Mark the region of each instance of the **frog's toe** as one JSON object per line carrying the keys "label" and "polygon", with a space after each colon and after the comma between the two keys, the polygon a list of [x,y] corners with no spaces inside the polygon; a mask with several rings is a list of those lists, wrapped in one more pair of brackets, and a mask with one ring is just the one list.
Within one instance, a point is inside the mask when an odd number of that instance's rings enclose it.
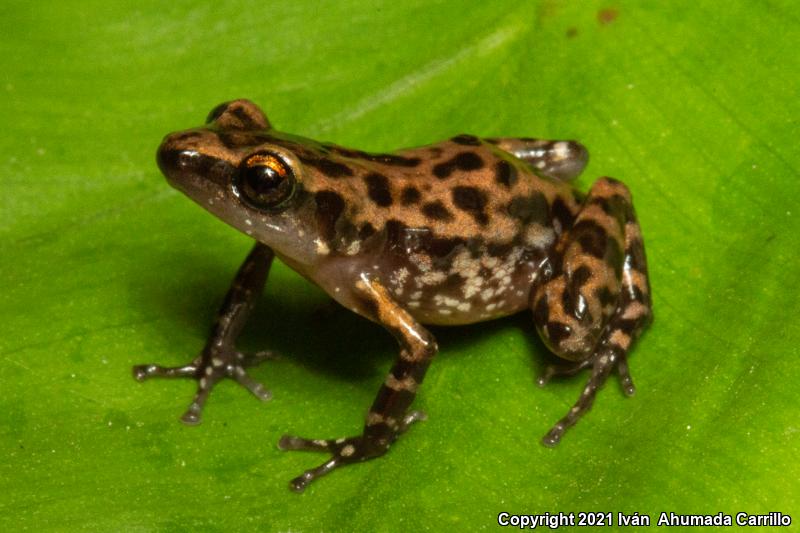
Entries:
{"label": "frog's toe", "polygon": [[184,423],[188,425],[198,425],[201,421],[203,409],[212,390],[219,381],[225,378],[231,378],[249,391],[261,401],[266,401],[272,398],[271,392],[262,384],[251,377],[245,368],[254,366],[264,361],[275,357],[275,353],[270,351],[264,351],[251,354],[246,354],[232,350],[224,350],[214,351],[206,350],[202,355],[194,359],[191,363],[182,366],[168,367],[152,364],[138,365],[133,367],[132,372],[135,379],[141,382],[152,377],[164,377],[169,378],[182,377],[195,378],[199,384],[194,398],[180,419]]}
{"label": "frog's toe", "polygon": [[250,377],[243,368],[239,367],[234,372],[233,377],[237,383],[244,387],[260,400],[263,401],[269,401],[272,397],[272,393],[261,383]]}
{"label": "frog's toe", "polygon": [[284,435],[279,439],[278,446],[279,449],[285,451],[331,451],[337,446],[345,443],[349,438],[331,439],[310,439],[289,435]]}
{"label": "frog's toe", "polygon": [[[303,492],[310,482],[321,477],[342,465],[365,460],[377,454],[369,455],[365,452],[364,440],[362,436],[336,439],[308,439],[295,436],[283,435],[278,443],[279,449],[286,451],[312,451],[329,452],[333,455],[329,460],[314,468],[307,470],[302,474],[292,479],[289,484],[291,490],[295,492]],[[388,444],[384,447],[388,449]]]}
{"label": "frog's toe", "polygon": [[616,367],[620,381],[620,384],[625,394],[629,397],[635,395],[636,389],[631,377],[627,360],[627,354],[622,353],[620,356]]}
{"label": "frog's toe", "polygon": [[303,492],[308,484],[338,467],[374,458],[386,453],[393,442],[413,423],[428,418],[423,411],[412,411],[406,414],[395,430],[378,435],[373,434],[335,439],[310,439],[288,435],[283,435],[278,442],[278,448],[285,451],[311,451],[331,453],[332,457],[327,461],[316,467],[305,472],[290,481],[290,489],[296,492]]}
{"label": "frog's toe", "polygon": [[604,384],[615,367],[619,375],[623,389],[628,396],[632,395],[635,391],[629,371],[625,353],[613,350],[600,350],[592,357],[583,362],[570,365],[565,372],[570,375],[586,367],[592,367],[591,375],[578,400],[563,418],[559,420],[542,439],[544,446],[553,447],[559,443],[564,433],[580,419],[591,407],[598,391]]}
{"label": "frog's toe", "polygon": [[198,380],[198,390],[187,410],[181,417],[181,421],[188,425],[198,425],[201,421],[202,411],[212,390],[218,382],[227,377],[233,379],[248,390],[260,400],[265,401],[271,399],[271,392],[258,382],[248,375],[242,364],[235,364],[229,363],[221,365],[207,365],[202,375]]}
{"label": "frog's toe", "polygon": [[189,364],[173,367],[166,367],[154,364],[150,364],[136,365],[132,367],[132,372],[133,376],[137,381],[142,382],[151,377],[194,377],[197,375],[200,361],[196,359]]}
{"label": "frog's toe", "polygon": [[573,362],[562,364],[549,364],[541,375],[537,379],[537,386],[544,387],[553,377],[572,376],[592,365],[592,359],[591,358],[581,361]]}

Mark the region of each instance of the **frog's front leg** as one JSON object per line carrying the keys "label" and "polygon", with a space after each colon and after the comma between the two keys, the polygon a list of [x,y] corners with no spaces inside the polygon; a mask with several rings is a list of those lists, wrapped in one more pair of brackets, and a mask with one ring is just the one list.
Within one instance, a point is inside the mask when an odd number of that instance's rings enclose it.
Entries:
{"label": "frog's front leg", "polygon": [[263,289],[274,255],[272,250],[264,244],[258,243],[254,247],[240,268],[217,315],[210,337],[200,355],[187,365],[176,367],[164,367],[154,364],[138,365],[133,367],[133,375],[139,382],[151,377],[190,377],[198,380],[198,389],[193,401],[180,419],[185,423],[193,425],[200,422],[203,407],[213,387],[224,377],[232,378],[262,400],[268,400],[271,396],[270,392],[261,384],[253,380],[244,369],[255,365],[273,355],[268,351],[247,355],[236,350],[235,341],[242,330],[250,313]]}
{"label": "frog's front leg", "polygon": [[651,300],[644,247],[628,189],[624,184],[610,178],[602,178],[595,183],[570,229],[563,234],[557,244],[553,276],[535,291],[533,301],[534,320],[541,336],[551,350],[572,363],[566,365],[549,367],[539,381],[542,386],[554,375],[571,375],[590,366],[592,374],[579,399],[568,413],[543,438],[544,445],[552,446],[558,443],[566,429],[573,425],[591,406],[597,391],[616,366],[625,394],[632,395],[634,391],[627,364],[627,354],[631,346],[652,320]]}
{"label": "frog's front leg", "polygon": [[340,466],[370,459],[384,454],[401,433],[413,422],[424,418],[424,414],[418,411],[408,411],[431,360],[437,351],[437,346],[433,336],[408,313],[394,301],[380,282],[363,277],[356,283],[356,288],[363,303],[359,311],[385,326],[395,337],[400,345],[400,354],[379,391],[368,413],[362,436],[327,440],[316,440],[284,435],[279,442],[279,448],[286,450],[308,450],[332,453],[332,458],[316,468],[308,470],[290,482],[290,488],[297,492],[302,492],[310,482]]}

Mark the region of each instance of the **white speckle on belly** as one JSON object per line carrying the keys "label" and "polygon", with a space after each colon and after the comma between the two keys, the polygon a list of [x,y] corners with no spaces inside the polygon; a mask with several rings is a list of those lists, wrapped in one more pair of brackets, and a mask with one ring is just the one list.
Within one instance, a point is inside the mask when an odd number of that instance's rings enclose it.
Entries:
{"label": "white speckle on belly", "polygon": [[447,274],[442,271],[429,271],[424,274],[419,278],[422,283],[426,285],[433,285],[439,283],[443,281],[447,278]]}
{"label": "white speckle on belly", "polygon": [[320,255],[328,255],[330,251],[328,246],[322,239],[318,238],[313,241],[316,245],[316,252]]}
{"label": "white speckle on belly", "polygon": [[361,241],[359,240],[355,240],[350,243],[345,252],[346,254],[350,256],[354,255],[358,253],[360,249]]}
{"label": "white speckle on belly", "polygon": [[409,270],[405,267],[403,267],[391,273],[390,279],[390,283],[394,285],[400,285],[404,284],[409,274]]}
{"label": "white speckle on belly", "polygon": [[464,283],[463,290],[464,297],[468,299],[480,292],[484,282],[483,278],[479,276],[469,277]]}

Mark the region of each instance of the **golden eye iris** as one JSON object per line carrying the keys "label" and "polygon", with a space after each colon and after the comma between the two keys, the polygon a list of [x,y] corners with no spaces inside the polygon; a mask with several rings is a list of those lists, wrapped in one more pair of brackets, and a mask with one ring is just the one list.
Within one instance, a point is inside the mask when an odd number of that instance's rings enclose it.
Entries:
{"label": "golden eye iris", "polygon": [[241,167],[239,173],[237,187],[246,202],[257,208],[269,210],[279,209],[293,194],[295,187],[295,179],[291,170],[285,162],[275,154],[267,153],[258,153],[247,158]]}
{"label": "golden eye iris", "polygon": [[246,160],[246,167],[267,166],[273,170],[281,176],[285,176],[287,172],[287,169],[283,162],[276,156],[269,154],[256,154]]}

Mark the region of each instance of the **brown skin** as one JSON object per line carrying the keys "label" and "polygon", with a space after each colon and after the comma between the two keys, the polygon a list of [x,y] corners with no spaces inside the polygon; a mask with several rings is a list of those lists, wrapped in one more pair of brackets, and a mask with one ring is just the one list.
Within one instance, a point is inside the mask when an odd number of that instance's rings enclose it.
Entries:
{"label": "brown skin", "polygon": [[332,459],[292,480],[291,488],[301,492],[309,482],[339,466],[381,456],[404,430],[422,414],[408,411],[438,345],[423,324],[455,325],[489,320],[531,308],[538,331],[549,348],[571,363],[549,368],[539,382],[591,368],[593,373],[576,405],[545,437],[543,443],[553,446],[590,406],[596,393],[616,367],[627,394],[634,391],[625,360],[631,345],[653,319],[643,242],[627,187],[612,178],[600,178],[585,197],[566,183],[580,173],[589,158],[584,148],[576,142],[513,138],[483,139],[464,134],[434,145],[385,154],[372,154],[276,132],[258,107],[246,100],[236,100],[214,108],[205,127],[167,135],[158,151],[158,163],[171,184],[228,223],[255,238],[258,242],[238,273],[205,349],[191,364],[176,369],[144,364],[133,369],[139,381],[151,376],[192,376],[199,380],[198,394],[182,420],[198,424],[204,402],[216,382],[230,376],[264,400],[270,394],[246,374],[245,368],[269,356],[268,352],[248,357],[235,350],[235,340],[265,282],[273,254],[351,310],[386,327],[399,341],[400,355],[373,403],[361,436],[331,440],[314,440],[285,436],[279,443],[283,449],[328,451]]}

